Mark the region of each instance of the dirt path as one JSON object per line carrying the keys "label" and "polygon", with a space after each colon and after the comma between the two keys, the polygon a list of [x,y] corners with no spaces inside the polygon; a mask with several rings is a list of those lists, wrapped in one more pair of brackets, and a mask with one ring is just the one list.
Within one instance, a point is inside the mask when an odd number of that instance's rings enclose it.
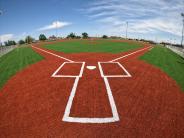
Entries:
{"label": "dirt path", "polygon": [[[183,115],[184,111],[184,97],[181,91],[174,81],[164,73],[158,69],[142,61],[137,58],[148,50],[144,50],[128,57],[118,60],[127,70],[131,75],[133,77],[121,78],[108,78],[109,82],[117,109],[120,121],[111,123],[97,124],[71,123],[62,121],[65,110],[75,79],[76,78],[58,78],[50,77],[53,73],[65,60],[55,57],[37,49],[33,49],[45,57],[46,59],[33,65],[20,72],[10,80],[8,82],[0,92],[0,137],[51,137],[60,137],[64,138],[71,137],[128,137],[152,137],[161,138],[165,137],[169,138],[180,137],[184,137],[184,119]],[[99,61],[109,61],[123,55],[86,53],[78,54],[66,54],[55,52],[55,53],[75,61],[85,61],[86,65],[84,71],[83,76],[80,81],[76,93],[71,110],[71,116],[76,117],[108,117],[112,116],[112,113],[103,80],[100,76],[99,78],[100,72],[97,63]],[[98,67],[93,70],[88,70],[86,66],[91,65]],[[76,72],[76,68],[74,67],[69,70]],[[109,73],[114,73],[113,69],[108,69],[113,71]]]}

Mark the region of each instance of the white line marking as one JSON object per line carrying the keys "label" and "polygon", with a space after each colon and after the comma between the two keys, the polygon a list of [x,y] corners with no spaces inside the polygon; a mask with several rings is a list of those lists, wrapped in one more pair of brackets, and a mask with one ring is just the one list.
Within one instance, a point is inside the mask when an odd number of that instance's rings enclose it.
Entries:
{"label": "white line marking", "polygon": [[[74,63],[68,62],[64,62],[52,75],[52,77],[74,77],[75,79],[70,95],[68,100],[62,120],[67,122],[84,123],[108,123],[115,122],[120,120],[119,117],[117,110],[117,109],[112,93],[111,89],[109,84],[108,77],[119,77],[119,76],[114,75],[110,76],[104,76],[103,70],[101,64],[102,63],[107,63],[111,64],[114,63],[119,65],[126,73],[126,75],[120,75],[120,77],[126,77],[131,77],[131,76],[125,68],[118,62],[98,62],[98,66],[100,71],[100,74],[104,81],[108,97],[110,104],[110,105],[112,112],[112,117],[97,118],[93,118],[77,117],[70,117],[70,111],[72,106],[73,100],[75,96],[78,84],[79,81],[82,76],[84,70],[85,62],[72,62]],[[79,74],[78,76],[66,75],[57,75],[58,71],[66,64],[74,64],[76,63],[82,63],[81,69]]]}
{"label": "white line marking", "polygon": [[112,60],[108,62],[113,62],[118,60],[129,56],[137,53],[147,49],[151,48],[151,45],[150,47],[144,48],[136,51],[128,54],[120,57]]}
{"label": "white line marking", "polygon": [[90,70],[92,70],[96,69],[96,66],[87,66],[86,68]]}
{"label": "white line marking", "polygon": [[64,122],[65,120],[65,118],[69,117],[70,113],[70,111],[73,101],[76,91],[78,85],[79,77],[76,77],[75,82],[74,82],[72,90],[67,103],[64,114],[63,119]]}
{"label": "white line marking", "polygon": [[[117,111],[112,94],[110,90],[110,87],[107,88],[107,91],[111,107],[113,115],[113,117],[107,118],[92,118],[76,117],[70,117],[70,112],[74,97],[75,97],[76,90],[78,85],[79,79],[79,77],[76,77],[71,93],[66,107],[64,115],[62,120],[66,122],[84,123],[108,123],[112,122],[119,121],[119,117]],[[106,83],[105,81],[105,84],[109,86],[107,81]]]}
{"label": "white line marking", "polygon": [[[78,77],[76,77],[71,93],[66,107],[64,115],[62,120],[68,122],[89,123],[108,123],[112,122],[119,121],[119,116],[117,110],[112,93],[109,83],[107,79],[107,77],[104,77],[102,76],[102,72],[101,74],[101,77],[103,77],[104,81],[106,88],[108,96],[108,97],[110,104],[113,116],[114,117],[100,118],[91,118],[75,117],[71,117],[69,116],[70,114],[71,107],[73,102],[73,98],[74,99],[78,84],[80,78]],[[99,67],[101,73],[102,69],[100,65]],[[82,66],[81,71],[82,73],[84,68]],[[99,62],[98,65],[100,64]]]}
{"label": "white line marking", "polygon": [[119,121],[119,118],[110,117],[108,118],[85,118],[71,117],[67,117],[63,118],[63,121],[68,122],[83,123],[110,123]]}
{"label": "white line marking", "polygon": [[[84,67],[85,62],[63,62],[63,64],[61,64],[59,68],[50,76],[53,77],[57,77],[55,78],[60,77],[67,77],[71,78],[82,77],[82,73],[84,73],[82,71]],[[60,72],[58,71],[62,69],[62,66],[63,68],[65,64],[82,64],[80,72],[78,75],[58,75],[60,74],[57,75],[58,72]]]}
{"label": "white line marking", "polygon": [[109,83],[107,77],[104,77],[104,81],[105,83],[108,96],[110,103],[110,105],[111,107],[114,120],[115,120],[119,121],[119,117],[116,106],[112,93]]}
{"label": "white line marking", "polygon": [[42,49],[34,46],[32,46],[32,47],[44,52],[54,56],[65,60],[71,62],[75,62],[69,59],[64,57],[63,57],[53,53]]}
{"label": "white line marking", "polygon": [[97,62],[100,63],[99,66],[101,68],[102,68],[101,64],[117,64],[121,67],[119,68],[123,68],[121,69],[127,74],[123,75],[104,75],[103,71],[100,71],[100,72],[103,78],[104,77],[110,78],[114,77],[118,77],[116,78],[121,77],[131,77],[131,74],[118,62]]}
{"label": "white line marking", "polygon": [[128,77],[132,77],[128,71],[124,68],[125,67],[121,65],[123,64],[121,64],[118,62],[117,62],[120,67],[126,72],[127,76]]}

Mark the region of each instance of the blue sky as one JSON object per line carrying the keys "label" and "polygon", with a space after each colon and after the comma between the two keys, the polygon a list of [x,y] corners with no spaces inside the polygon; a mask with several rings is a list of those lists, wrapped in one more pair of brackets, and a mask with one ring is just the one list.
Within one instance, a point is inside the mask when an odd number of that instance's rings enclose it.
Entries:
{"label": "blue sky", "polygon": [[153,40],[162,41],[180,42],[181,36],[182,23],[181,12],[184,12],[184,0],[156,0],[152,1],[148,0],[46,0],[32,0],[28,1],[22,0],[0,0],[0,9],[4,12],[0,17],[0,35],[1,41],[5,41],[9,39],[19,40],[20,39],[25,38],[25,36],[30,35],[37,38],[41,32],[48,36],[56,34],[56,28],[58,28],[58,36],[66,36],[69,32],[74,32],[79,35],[83,32],[88,32],[90,36],[99,36],[103,34],[121,36],[125,37],[126,23],[127,21],[129,25],[128,30],[128,36],[132,38],[141,38]]}

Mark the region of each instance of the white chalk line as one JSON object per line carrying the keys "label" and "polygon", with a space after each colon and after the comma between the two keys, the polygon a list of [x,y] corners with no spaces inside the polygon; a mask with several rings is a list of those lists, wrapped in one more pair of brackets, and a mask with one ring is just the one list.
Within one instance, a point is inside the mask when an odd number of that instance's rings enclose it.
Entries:
{"label": "white chalk line", "polygon": [[121,59],[129,56],[137,53],[147,49],[151,48],[151,46],[149,47],[147,47],[133,52],[123,56],[113,59],[113,60],[107,62],[114,62]]}
{"label": "white chalk line", "polygon": [[83,63],[84,64],[86,63],[84,62],[63,62],[60,66],[51,76],[52,77],[67,77],[71,78],[82,77],[82,73],[83,73],[80,69],[80,73],[77,75],[64,75],[58,74],[59,70],[61,70],[64,66],[66,64],[82,64],[82,67],[83,69],[84,67]]}
{"label": "white chalk line", "polygon": [[[120,57],[107,62],[98,62],[98,66],[100,71],[101,76],[103,79],[105,84],[108,97],[110,104],[110,105],[112,112],[113,117],[95,118],[76,117],[70,117],[70,111],[72,106],[73,100],[75,96],[78,84],[79,81],[82,76],[84,70],[85,62],[76,62],[66,58],[60,56],[42,49],[32,46],[33,47],[47,53],[52,55],[66,60],[70,62],[65,62],[53,73],[51,77],[66,77],[75,78],[75,80],[69,97],[62,120],[67,122],[84,123],[108,123],[115,122],[120,120],[119,117],[116,105],[113,97],[111,88],[109,84],[108,78],[113,78],[118,77],[116,78],[123,77],[131,77],[130,73],[118,62],[114,62],[118,60],[129,56],[142,51],[146,49],[150,48],[150,47],[139,50],[136,51]],[[69,64],[67,63],[82,63],[82,66],[79,75],[57,75],[57,74],[62,68],[65,64]],[[102,68],[101,63],[115,63],[119,65],[123,70],[126,74],[127,75],[104,75],[103,69]]]}
{"label": "white chalk line", "polygon": [[[137,53],[150,48],[152,49],[154,47],[149,46],[151,47],[144,48],[136,51],[128,54],[120,57],[112,60],[110,61],[107,62],[113,62],[118,60],[129,56]],[[76,62],[74,61],[69,59],[58,55],[48,51],[42,49],[34,46],[32,46],[32,47],[42,51],[44,52],[52,55],[65,60],[71,62]]]}
{"label": "white chalk line", "polygon": [[63,57],[53,53],[42,49],[34,46],[32,46],[32,47],[44,52],[54,56],[65,60],[71,62],[75,62],[69,59],[64,57]]}
{"label": "white chalk line", "polygon": [[[101,63],[107,63],[109,62],[98,62],[98,66],[100,71],[100,74],[104,81],[108,97],[110,104],[110,105],[112,112],[112,117],[97,118],[93,117],[95,118],[76,117],[70,117],[70,111],[72,106],[73,100],[75,96],[77,88],[79,81],[82,76],[84,70],[85,62],[72,62],[74,63],[68,62],[64,62],[52,75],[51,77],[71,77],[75,78],[75,80],[69,97],[62,120],[66,122],[84,123],[109,123],[119,121],[119,116],[117,110],[117,109],[112,93],[112,91],[109,84],[108,77],[117,77],[117,75],[108,76],[104,75],[103,69],[102,68]],[[69,64],[67,63],[72,64],[78,63],[77,64],[81,63],[82,64],[80,72],[78,76],[66,75],[57,75],[57,74],[62,68],[65,64]],[[117,64],[122,68],[125,73],[126,71],[126,76],[119,75],[119,77],[131,77],[130,73],[118,62],[114,62],[116,65]],[[112,64],[113,62],[111,62],[108,64]]]}
{"label": "white chalk line", "polygon": [[106,78],[111,77],[111,78],[116,77],[131,77],[130,73],[118,62],[97,62],[101,64],[99,64],[100,68],[102,68],[101,65],[102,64],[118,64],[121,69],[126,73],[122,75],[104,75],[103,70],[101,73],[102,77],[108,77]]}

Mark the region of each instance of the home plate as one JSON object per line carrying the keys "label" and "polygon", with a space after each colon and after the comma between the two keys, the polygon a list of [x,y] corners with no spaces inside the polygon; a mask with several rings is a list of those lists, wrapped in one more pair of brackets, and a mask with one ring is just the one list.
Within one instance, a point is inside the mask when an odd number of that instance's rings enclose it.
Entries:
{"label": "home plate", "polygon": [[93,70],[97,67],[95,66],[87,66],[87,69],[92,70]]}

